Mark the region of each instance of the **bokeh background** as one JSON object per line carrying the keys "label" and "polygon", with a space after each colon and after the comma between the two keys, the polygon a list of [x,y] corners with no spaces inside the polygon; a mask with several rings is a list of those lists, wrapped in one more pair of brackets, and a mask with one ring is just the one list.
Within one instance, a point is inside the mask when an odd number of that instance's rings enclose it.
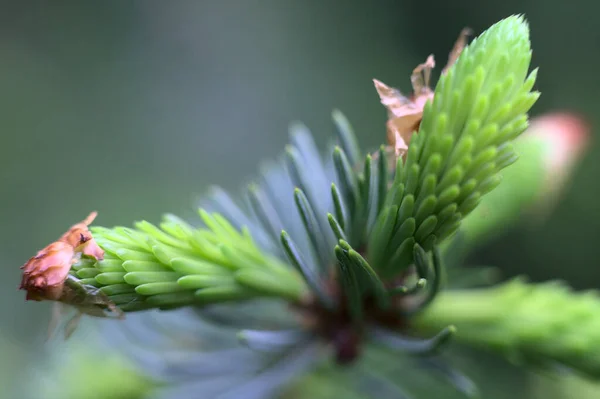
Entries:
{"label": "bokeh background", "polygon": [[[21,265],[38,250],[93,210],[99,210],[98,224],[109,226],[145,219],[156,223],[165,211],[192,216],[196,199],[212,182],[236,191],[252,176],[261,160],[277,156],[287,142],[287,123],[300,119],[312,129],[319,144],[324,145],[332,131],[330,111],[338,107],[351,119],[363,145],[376,147],[384,137],[385,110],[379,103],[371,79],[375,77],[408,92],[410,71],[432,53],[436,55],[439,72],[461,28],[469,25],[477,34],[499,19],[515,13],[524,13],[530,23],[534,65],[541,66],[537,87],[543,93],[531,116],[566,109],[585,115],[592,127],[599,126],[600,51],[599,4],[594,0],[419,1],[305,1],[283,0],[196,1],[4,1],[0,5],[0,265],[0,387],[17,386],[31,378],[31,365],[45,357],[44,342],[50,307],[45,303],[24,303],[24,292],[17,292]],[[599,193],[600,153],[597,139],[593,144],[553,216],[542,225],[519,227],[477,254],[477,262],[501,266],[506,275],[527,273],[533,280],[565,279],[578,289],[600,288],[598,233],[600,229]],[[489,367],[489,378],[513,397],[535,397],[552,383],[520,371],[500,371],[500,364]],[[18,391],[2,390],[0,398],[18,398]]]}

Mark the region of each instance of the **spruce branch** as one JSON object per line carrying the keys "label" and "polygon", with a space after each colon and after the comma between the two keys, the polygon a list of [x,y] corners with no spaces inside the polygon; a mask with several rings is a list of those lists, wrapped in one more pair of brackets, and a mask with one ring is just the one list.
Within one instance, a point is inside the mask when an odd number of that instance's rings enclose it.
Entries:
{"label": "spruce branch", "polygon": [[456,340],[466,344],[495,352],[518,364],[553,369],[563,366],[595,379],[600,378],[600,329],[600,299],[597,292],[575,293],[563,283],[553,282],[533,284],[525,282],[521,277],[495,287],[478,289],[444,291],[435,301],[413,320],[413,326],[424,331],[436,331],[450,322],[457,326]]}
{"label": "spruce branch", "polygon": [[[371,370],[368,359],[382,359],[386,352],[409,354],[441,372],[466,393],[475,391],[463,375],[430,359],[455,334],[464,342],[518,355],[530,363],[561,362],[595,376],[597,364],[584,358],[582,350],[596,341],[591,332],[584,346],[573,328],[573,314],[586,318],[592,330],[596,300],[575,301],[576,296],[560,288],[515,283],[488,290],[445,291],[445,243],[460,227],[478,236],[492,227],[475,218],[463,220],[489,198],[502,181],[501,172],[517,160],[518,137],[528,125],[527,113],[540,94],[532,91],[537,71],[527,74],[531,55],[527,23],[519,15],[498,22],[461,51],[455,50],[435,91],[427,91],[432,58],[415,70],[425,76],[412,82],[428,100],[410,116],[411,130],[406,137],[395,135],[393,149],[383,145],[374,154],[360,149],[349,122],[338,110],[333,115],[337,142],[323,158],[306,126],[295,122],[290,128],[290,144],[278,161],[262,164],[260,176],[245,190],[241,204],[217,187],[200,204],[200,227],[169,214],[158,226],[143,221],[131,227],[91,228],[104,259],[83,255],[70,269],[69,282],[77,281],[91,296],[100,293],[125,312],[186,307],[198,318],[186,316],[185,322],[212,323],[220,328],[216,335],[198,335],[196,366],[220,376],[231,370],[220,364],[213,368],[216,359],[229,354],[225,349],[205,354],[205,343],[221,342],[223,331],[236,330],[241,361],[235,365],[236,377],[245,382],[240,389],[226,378],[202,392],[227,397],[271,395],[281,385],[320,358],[316,343],[325,341],[335,353],[336,363],[347,363],[365,357],[354,382],[370,387],[376,382],[398,397],[409,397],[401,383],[394,380],[395,370]],[[253,302],[251,316],[239,318],[244,301],[273,298],[286,309],[282,317],[294,326],[257,322],[259,313],[268,319],[272,313]],[[189,380],[170,391],[182,396],[206,387],[204,381]],[[199,373],[188,362],[174,359],[170,373]],[[328,382],[313,374],[319,396],[328,392]],[[330,380],[348,381],[332,366]],[[515,322],[537,322],[521,332]],[[527,201],[538,186],[528,185]],[[545,302],[566,312],[557,315]],[[138,326],[140,335],[146,338],[146,326]],[[160,338],[176,340],[163,330]],[[506,208],[509,215],[517,208],[517,203]],[[396,117],[392,128],[399,129],[401,121]],[[359,389],[348,397],[363,397]],[[204,305],[232,306],[225,310]],[[401,154],[402,144],[407,144],[407,154]],[[158,375],[173,376],[160,369]],[[144,345],[154,347],[149,337]],[[263,355],[259,362],[253,352]]]}
{"label": "spruce branch", "polygon": [[[463,217],[477,207],[482,196],[500,183],[499,171],[517,159],[510,143],[527,125],[527,111],[539,94],[530,92],[535,80],[535,71],[526,77],[530,56],[528,29],[523,17],[508,17],[494,25],[463,50],[456,63],[446,70],[435,90],[433,100],[426,103],[420,128],[411,140],[406,158],[397,157],[395,170],[389,170],[389,153],[383,146],[376,153],[363,156],[348,122],[338,110],[333,113],[337,142],[328,161],[322,159],[310,133],[304,125],[295,122],[290,128],[290,144],[281,160],[263,167],[261,177],[246,190],[247,207],[240,206],[221,189],[214,189],[199,212],[204,226],[196,227],[170,215],[158,226],[139,221],[134,228],[93,228],[96,240],[107,255],[100,261],[85,257],[72,268],[71,274],[84,285],[97,289],[122,310],[166,309],[269,297],[283,299],[305,309],[320,308],[318,318],[350,319],[357,335],[367,323],[390,322],[386,312],[392,312],[392,325],[403,325],[413,315],[429,305],[440,291],[444,270],[437,244],[457,229]],[[405,273],[414,264],[415,273]],[[342,330],[351,326],[336,326]]]}

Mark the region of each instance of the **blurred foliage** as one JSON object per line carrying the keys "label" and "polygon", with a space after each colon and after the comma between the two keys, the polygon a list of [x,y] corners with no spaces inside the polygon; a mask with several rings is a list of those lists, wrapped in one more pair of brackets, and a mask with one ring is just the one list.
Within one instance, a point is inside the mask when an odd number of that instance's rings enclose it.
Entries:
{"label": "blurred foliage", "polygon": [[[1,199],[0,257],[4,266],[0,275],[0,317],[1,382],[27,380],[30,371],[21,365],[46,353],[41,350],[49,314],[48,304],[24,304],[22,293],[16,291],[21,263],[91,209],[100,211],[98,222],[106,226],[143,217],[155,222],[166,209],[183,215],[209,182],[222,182],[226,188],[235,188],[253,172],[258,161],[276,153],[286,142],[285,128],[290,120],[302,119],[318,132],[328,132],[330,109],[338,107],[351,117],[363,145],[376,146],[384,133],[385,112],[379,104],[370,79],[376,77],[408,92],[410,70],[432,52],[441,62],[464,25],[478,32],[511,13],[525,12],[530,23],[535,51],[532,63],[541,67],[537,85],[544,93],[534,110],[534,114],[565,108],[586,114],[594,127],[600,122],[595,99],[600,55],[596,17],[600,4],[591,0],[508,1],[489,4],[468,0],[454,3],[451,9],[444,0],[363,3],[356,1],[307,2],[283,1],[182,1],[175,3],[157,1],[47,2],[34,0],[29,2],[5,1],[0,21],[2,61],[0,65],[1,108],[0,182],[4,190]],[[598,270],[588,266],[600,257],[600,247],[593,242],[600,223],[596,204],[600,188],[595,184],[600,168],[596,141],[554,215],[544,225],[514,230],[475,256],[478,262],[502,266],[505,275],[527,273],[535,280],[564,278],[577,288],[598,288]],[[484,358],[493,374],[497,397],[531,397],[525,391],[527,376]],[[560,389],[550,389],[545,397],[565,398]],[[328,134],[315,138],[321,146]],[[8,389],[0,397],[14,398]]]}
{"label": "blurred foliage", "polygon": [[[103,347],[90,348],[85,341],[68,345],[63,351],[55,352],[37,369],[32,382],[28,385],[25,391],[33,396],[43,393],[45,399],[81,398],[92,399],[144,399],[155,386],[154,382],[139,374],[133,366],[121,356],[115,352]],[[57,368],[54,372],[49,373],[44,367],[53,367]]]}

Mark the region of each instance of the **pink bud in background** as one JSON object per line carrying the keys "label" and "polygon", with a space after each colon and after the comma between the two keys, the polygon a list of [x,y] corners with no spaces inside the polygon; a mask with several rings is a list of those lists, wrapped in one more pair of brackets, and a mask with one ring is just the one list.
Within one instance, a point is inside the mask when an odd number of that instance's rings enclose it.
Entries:
{"label": "pink bud in background", "polygon": [[534,207],[533,211],[544,217],[554,206],[562,193],[567,187],[568,182],[579,162],[588,148],[591,138],[591,127],[581,116],[568,112],[554,112],[532,119],[529,129],[523,136],[524,140],[542,140],[545,153],[543,157],[546,173],[542,191],[539,198]]}

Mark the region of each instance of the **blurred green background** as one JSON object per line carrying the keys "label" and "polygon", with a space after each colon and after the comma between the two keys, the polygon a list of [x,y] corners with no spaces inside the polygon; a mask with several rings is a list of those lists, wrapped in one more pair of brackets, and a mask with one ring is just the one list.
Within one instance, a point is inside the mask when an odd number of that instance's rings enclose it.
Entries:
{"label": "blurred green background", "polygon": [[[534,65],[541,67],[537,87],[543,93],[531,116],[566,109],[583,114],[594,127],[599,123],[597,91],[600,86],[600,31],[597,20],[600,4],[594,0],[420,1],[294,1],[290,0],[182,1],[3,1],[0,16],[0,223],[0,386],[5,386],[17,377],[28,378],[30,360],[43,360],[43,347],[50,306],[45,303],[24,303],[24,293],[17,291],[22,263],[93,209],[100,211],[96,224],[111,226],[145,218],[154,223],[167,211],[190,217],[194,211],[194,201],[213,182],[235,191],[253,174],[261,160],[277,156],[287,142],[287,123],[302,119],[313,131],[319,144],[324,145],[331,134],[330,111],[336,106],[348,116],[364,145],[375,147],[384,139],[385,114],[370,80],[376,77],[409,93],[410,71],[433,52],[440,71],[461,28],[469,25],[477,34],[501,18],[523,12],[530,23]],[[600,151],[595,139],[592,147],[552,218],[542,225],[511,231],[492,247],[482,250],[477,261],[501,266],[507,275],[526,273],[536,280],[564,278],[577,288],[600,288],[596,263],[600,256],[600,247],[596,242],[600,221],[597,203]],[[508,386],[519,374],[496,374],[498,386]]]}

